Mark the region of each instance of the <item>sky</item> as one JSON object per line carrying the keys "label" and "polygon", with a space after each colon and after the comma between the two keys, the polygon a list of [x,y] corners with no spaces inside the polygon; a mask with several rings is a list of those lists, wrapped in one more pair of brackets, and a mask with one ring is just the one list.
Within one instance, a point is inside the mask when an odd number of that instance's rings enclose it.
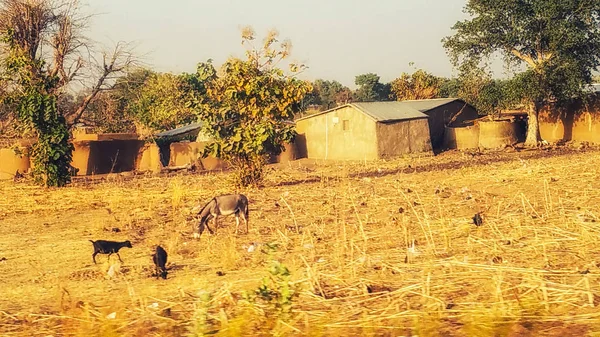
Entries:
{"label": "sky", "polygon": [[455,73],[441,42],[442,38],[452,34],[451,28],[454,23],[467,17],[462,10],[467,0],[214,0],[89,0],[84,12],[94,13],[88,36],[104,45],[111,46],[120,41],[132,42],[138,55],[151,67],[162,72],[194,72],[197,63],[212,58],[217,66],[231,56],[244,57],[240,36],[241,27],[251,25],[259,38],[264,37],[269,29],[278,29],[281,39],[291,39],[293,46],[291,60],[303,62],[310,68],[301,76],[310,80],[319,78],[338,81],[354,89],[354,77],[359,74],[372,72],[381,76],[382,83],[391,81],[403,72],[412,72],[416,68],[422,68],[439,76],[450,76]]}

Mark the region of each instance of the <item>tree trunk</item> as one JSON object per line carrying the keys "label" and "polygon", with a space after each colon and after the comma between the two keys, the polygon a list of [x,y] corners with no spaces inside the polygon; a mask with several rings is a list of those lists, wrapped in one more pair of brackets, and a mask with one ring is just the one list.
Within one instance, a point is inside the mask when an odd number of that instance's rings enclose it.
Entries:
{"label": "tree trunk", "polygon": [[532,146],[537,146],[542,140],[540,132],[539,123],[539,115],[540,105],[536,103],[532,103],[530,107],[528,113],[528,123],[527,134],[526,138],[525,145]]}

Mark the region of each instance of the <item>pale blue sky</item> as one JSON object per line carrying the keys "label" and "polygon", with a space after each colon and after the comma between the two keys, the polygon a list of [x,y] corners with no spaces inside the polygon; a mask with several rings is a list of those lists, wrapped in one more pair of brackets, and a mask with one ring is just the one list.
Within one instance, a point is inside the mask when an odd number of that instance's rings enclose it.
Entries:
{"label": "pale blue sky", "polygon": [[122,40],[136,42],[139,54],[145,54],[145,61],[158,71],[192,72],[198,62],[211,58],[219,65],[230,56],[243,56],[243,49],[240,43],[240,27],[247,25],[253,26],[259,37],[263,37],[269,28],[278,29],[282,38],[289,38],[293,44],[292,59],[302,61],[310,67],[303,77],[312,80],[317,78],[334,79],[354,88],[354,75],[374,71],[386,82],[398,77],[403,71],[412,72],[409,62],[438,75],[451,76],[453,70],[440,40],[451,33],[451,26],[458,20],[465,18],[463,11],[466,0],[240,0],[170,0],[90,0],[88,11],[100,14],[93,19],[89,34],[93,39],[106,43]]}

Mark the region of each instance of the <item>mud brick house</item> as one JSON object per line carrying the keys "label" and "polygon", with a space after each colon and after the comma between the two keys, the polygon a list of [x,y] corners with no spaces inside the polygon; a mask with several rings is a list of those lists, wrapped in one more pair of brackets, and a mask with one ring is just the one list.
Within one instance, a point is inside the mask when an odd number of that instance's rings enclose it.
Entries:
{"label": "mud brick house", "polygon": [[409,153],[429,152],[442,146],[445,125],[475,119],[479,116],[474,108],[460,99],[449,98],[445,99],[437,99],[395,102],[367,102],[347,104],[296,120],[296,127],[298,134],[296,142],[298,156],[317,159],[348,160],[369,160],[393,157]]}

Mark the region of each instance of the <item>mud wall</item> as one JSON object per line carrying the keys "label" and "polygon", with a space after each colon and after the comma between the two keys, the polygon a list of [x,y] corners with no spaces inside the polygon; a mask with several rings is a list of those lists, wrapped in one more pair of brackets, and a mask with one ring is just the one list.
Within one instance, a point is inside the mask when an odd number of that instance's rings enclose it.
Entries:
{"label": "mud wall", "polygon": [[[459,125],[465,122],[477,119],[478,115],[477,111],[471,106],[461,101],[455,101],[450,103],[425,112],[423,112],[429,116],[429,123],[431,142],[434,149],[443,148],[445,128],[455,116],[456,118],[450,126]],[[460,112],[461,113],[457,116],[456,115]]]}
{"label": "mud wall", "polygon": [[590,103],[585,104],[581,102],[577,102],[568,107],[564,108],[550,107],[541,112],[539,117],[540,125],[540,132],[543,139],[552,142],[563,140],[566,141],[584,141],[600,143],[600,99],[597,98]]}
{"label": "mud wall", "polygon": [[18,147],[16,154],[14,149],[10,148],[4,148],[0,149],[0,180],[13,179],[17,171],[22,174],[29,172],[30,167],[30,158],[28,155],[28,149],[24,147]]}
{"label": "mud wall", "polygon": [[136,168],[136,160],[144,145],[144,142],[139,140],[100,140],[98,141],[75,141],[73,144],[75,149],[73,152],[72,166],[78,169],[78,175],[83,175],[102,174],[119,172],[132,171]]}
{"label": "mud wall", "polygon": [[284,144],[284,149],[281,153],[281,154],[275,156],[271,156],[269,160],[270,163],[285,163],[296,160],[297,158],[297,151],[296,149],[297,147],[295,143],[290,143],[292,144],[287,143],[289,144]]}
{"label": "mud wall", "polygon": [[479,125],[473,125],[472,126],[458,127],[447,127],[444,136],[444,143],[443,147],[446,149],[473,149],[479,147]]}
{"label": "mud wall", "polygon": [[428,119],[425,118],[421,119],[407,120],[389,123],[377,123],[378,154],[380,158],[389,158],[398,156],[409,153],[432,152],[432,147],[429,132],[429,126]]}
{"label": "mud wall", "polygon": [[296,142],[299,156],[315,159],[350,160],[369,160],[378,158],[378,149],[376,123],[374,120],[352,107],[344,107],[339,109],[297,121],[296,128],[298,135]]}
{"label": "mud wall", "polygon": [[226,163],[219,159],[212,157],[202,158],[202,153],[207,142],[176,142],[170,144],[170,151],[169,166],[182,166],[197,163],[199,163],[203,169],[211,171],[214,170],[221,170],[226,168]]}
{"label": "mud wall", "polygon": [[519,134],[521,129],[518,122],[510,120],[503,120],[497,121],[478,121],[479,129],[479,147],[491,149],[501,147],[508,145],[513,145],[519,142],[520,136]]}
{"label": "mud wall", "polygon": [[137,157],[135,167],[136,171],[145,172],[152,172],[156,173],[161,171],[162,165],[160,158],[160,149],[156,144],[152,143],[148,143],[143,146],[140,150]]}

